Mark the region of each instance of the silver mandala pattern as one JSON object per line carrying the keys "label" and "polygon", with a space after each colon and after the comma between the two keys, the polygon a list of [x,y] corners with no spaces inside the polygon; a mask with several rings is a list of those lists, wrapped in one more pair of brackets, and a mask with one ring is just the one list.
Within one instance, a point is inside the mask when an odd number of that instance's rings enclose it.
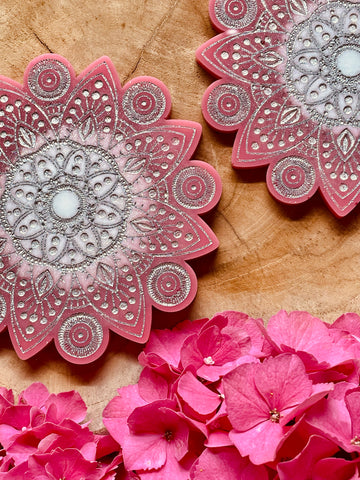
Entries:
{"label": "silver mandala pattern", "polygon": [[355,4],[335,2],[320,8],[306,21],[301,23],[294,28],[287,43],[288,58],[286,75],[288,88],[301,102],[305,106],[311,117],[320,122],[330,126],[345,124],[360,127],[360,85],[358,76],[360,72],[360,32],[358,24],[360,20],[360,8]]}
{"label": "silver mandala pattern", "polygon": [[299,0],[232,0],[209,0],[210,17],[215,27],[223,32],[198,48],[197,59],[204,67],[219,78],[205,93],[202,104],[204,115],[209,124],[220,131],[237,131],[232,161],[235,168],[269,165],[267,180],[268,188],[275,198],[286,203],[300,203],[311,197],[318,189],[333,212],[340,217],[349,213],[360,202],[360,156],[359,152],[360,124],[360,5],[347,1]]}
{"label": "silver mandala pattern", "polygon": [[217,238],[198,215],[212,208],[218,201],[221,189],[219,177],[210,165],[190,159],[200,138],[200,125],[191,122],[166,120],[171,106],[169,91],[161,82],[151,77],[138,77],[121,88],[114,66],[106,57],[94,62],[78,78],[67,60],[57,55],[42,55],[30,63],[25,73],[23,88],[8,78],[0,77],[0,329],[8,327],[15,350],[21,358],[27,359],[52,341],[65,359],[75,363],[87,363],[95,360],[105,351],[111,330],[131,340],[146,342],[151,326],[152,306],[168,311],[180,310],[191,302],[196,292],[196,276],[186,261],[214,250],[217,246]]}
{"label": "silver mandala pattern", "polygon": [[110,252],[120,241],[126,228],[126,222],[132,202],[129,186],[119,172],[115,162],[104,150],[91,146],[83,146],[74,142],[64,141],[47,143],[33,155],[26,156],[9,171],[1,206],[1,219],[12,238],[17,251],[28,261],[34,263],[46,263],[62,271],[78,269],[90,264],[96,259]]}

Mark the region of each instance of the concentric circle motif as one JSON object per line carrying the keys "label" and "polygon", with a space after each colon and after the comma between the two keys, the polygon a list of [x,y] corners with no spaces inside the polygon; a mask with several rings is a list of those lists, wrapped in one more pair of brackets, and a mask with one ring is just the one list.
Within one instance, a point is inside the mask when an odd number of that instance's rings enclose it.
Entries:
{"label": "concentric circle motif", "polygon": [[46,145],[33,154],[26,156],[15,164],[9,173],[0,205],[0,218],[11,237],[18,253],[29,262],[50,265],[62,271],[74,271],[90,264],[101,256],[111,253],[112,249],[121,241],[126,227],[126,222],[132,201],[128,184],[121,175],[113,158],[102,149],[90,146],[83,146],[75,142],[65,141],[54,141]]}
{"label": "concentric circle motif", "polygon": [[309,193],[314,187],[316,180],[316,173],[314,167],[304,158],[290,156],[292,157],[285,157],[275,164],[271,174],[271,182],[276,192],[283,197],[286,198],[298,199]]}
{"label": "concentric circle motif", "polygon": [[207,111],[212,120],[219,125],[229,127],[237,125],[246,118],[250,111],[250,107],[251,103],[248,94],[238,85],[229,83],[227,84],[220,84],[211,90],[207,102]]}
{"label": "concentric circle motif", "polygon": [[219,23],[226,28],[241,28],[246,26],[252,22],[256,15],[257,11],[257,2],[252,0],[216,0],[214,6],[215,15]]}
{"label": "concentric circle motif", "polygon": [[71,80],[70,74],[68,69],[64,64],[57,60],[48,58],[36,63],[30,71],[28,78],[28,87],[34,96],[42,100],[57,100],[66,94],[70,86]]}
{"label": "concentric circle motif", "polygon": [[150,82],[139,82],[130,86],[126,91],[123,98],[122,104],[125,114],[132,122],[143,125],[154,123],[162,117],[165,111],[166,105],[166,98],[160,87]]}
{"label": "concentric circle motif", "polygon": [[188,297],[191,286],[191,280],[186,270],[178,264],[172,263],[163,263],[154,268],[151,272],[148,278],[147,285],[148,291],[150,296],[155,303],[163,307],[170,307],[179,305]]}
{"label": "concentric circle motif", "polygon": [[360,17],[360,6],[349,2],[330,2],[315,11],[309,19],[297,25],[290,34],[287,44],[288,58],[287,62],[286,77],[289,89],[304,105],[311,117],[330,126],[345,124],[360,127],[360,38],[358,24]]}
{"label": "concentric circle motif", "polygon": [[176,177],[174,183],[174,196],[179,204],[186,208],[193,209],[197,209],[205,207],[213,200],[216,189],[215,181],[212,175],[205,169],[196,166],[183,169]]}
{"label": "concentric circle motif", "polygon": [[68,355],[75,358],[85,358],[95,354],[102,344],[103,338],[103,330],[101,325],[94,317],[84,314],[78,314],[67,318],[62,324],[58,332],[58,338],[59,344],[64,352]]}

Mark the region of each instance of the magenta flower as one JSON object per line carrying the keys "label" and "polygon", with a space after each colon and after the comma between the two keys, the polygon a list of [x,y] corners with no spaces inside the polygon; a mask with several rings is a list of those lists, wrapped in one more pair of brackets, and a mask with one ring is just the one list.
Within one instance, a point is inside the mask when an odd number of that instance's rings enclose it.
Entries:
{"label": "magenta flower", "polygon": [[[229,420],[226,405],[224,401],[222,401],[220,407],[212,418],[207,420],[206,424],[207,430],[207,439],[205,445],[210,448],[215,448],[222,447],[233,446],[233,442],[230,440],[229,433],[232,429],[232,426]],[[220,393],[221,399],[224,400],[225,397],[223,387],[222,381],[218,386],[218,390]]]}
{"label": "magenta flower", "polygon": [[139,356],[139,362],[144,366],[148,366],[155,368],[167,366],[174,371],[179,373],[180,354],[182,345],[187,337],[191,336],[200,330],[210,320],[206,319],[201,319],[193,322],[187,321],[182,322],[173,329],[156,330],[151,332],[149,340],[144,349]]}
{"label": "magenta flower", "polygon": [[27,463],[27,469],[22,478],[25,480],[57,480],[61,479],[82,480],[99,480],[103,478],[106,472],[104,468],[100,467],[96,461],[90,461],[84,458],[78,450],[67,448],[66,450],[58,449],[51,453],[40,455],[34,455],[30,457]]}
{"label": "magenta flower", "polygon": [[129,433],[129,429],[127,421],[131,413],[138,407],[147,405],[147,402],[140,396],[139,391],[138,384],[123,387],[118,390],[118,395],[111,400],[104,410],[103,415],[103,422],[105,426],[114,439],[121,445],[122,445]]}
{"label": "magenta flower", "polygon": [[185,457],[189,451],[189,444],[190,428],[188,422],[180,413],[175,411],[176,403],[170,400],[162,400],[135,409],[128,419],[130,433],[125,439],[122,445],[125,469],[151,473],[147,478],[157,478],[155,473],[161,468],[160,479],[173,478],[187,480],[189,473],[189,466]]}
{"label": "magenta flower", "polygon": [[225,401],[227,408],[229,419],[233,427],[230,437],[242,456],[249,455],[250,460],[255,464],[261,464],[275,460],[277,450],[286,437],[296,425],[291,427],[286,425],[289,421],[302,414],[305,410],[325,396],[331,389],[331,385],[313,385],[305,371],[304,363],[295,355],[283,354],[273,358],[268,358],[261,364],[243,364],[224,377]]}
{"label": "magenta flower", "polygon": [[358,458],[351,460],[347,460],[343,458],[324,458],[326,459],[319,460],[317,464],[315,464],[312,473],[314,480],[360,480],[360,463]]}
{"label": "magenta flower", "polygon": [[348,452],[360,452],[360,389],[357,385],[346,382],[342,382],[335,385],[334,391],[330,393],[326,401],[322,400],[318,404],[313,406],[307,413],[305,419],[309,424],[335,443]]}
{"label": "magenta flower", "polygon": [[201,135],[200,125],[191,122],[166,120],[171,105],[169,92],[161,82],[148,76],[134,79],[122,88],[114,67],[106,56],[93,63],[78,78],[67,59],[53,54],[37,57],[27,67],[23,85],[2,77],[0,81],[0,108],[1,126],[0,149],[1,179],[0,206],[2,221],[0,232],[0,274],[4,280],[0,286],[0,328],[7,326],[16,352],[23,359],[31,357],[52,340],[62,356],[73,363],[87,363],[99,357],[107,346],[110,329],[131,340],[145,343],[150,331],[152,306],[167,311],[180,310],[191,302],[196,292],[196,276],[185,261],[214,250],[218,244],[216,237],[199,216],[217,203],[220,195],[220,180],[213,168],[203,162],[190,160]]}
{"label": "magenta flower", "polygon": [[57,394],[50,394],[45,386],[40,383],[33,383],[32,385],[22,392],[19,397],[19,403],[39,408],[43,413],[44,411],[46,421],[56,423],[60,423],[66,419],[70,419],[78,423],[82,422],[85,418],[87,410],[86,405],[79,393],[74,391],[64,392]]}
{"label": "magenta flower", "polygon": [[344,331],[352,335],[355,340],[360,341],[360,316],[355,313],[347,313],[340,316],[333,324],[329,325],[329,328]]}
{"label": "magenta flower", "polygon": [[[187,337],[184,341],[181,351],[181,364],[184,369],[190,366],[194,367],[198,376],[213,382],[242,363],[248,363],[256,360],[253,355],[261,355],[262,353],[258,346],[252,344],[252,334],[256,327],[259,335],[260,331],[255,321],[244,315],[241,319],[237,316],[235,326],[227,316],[227,311],[223,314],[219,314],[205,324],[199,332]],[[250,325],[252,326],[249,333],[245,327]]]}
{"label": "magenta flower", "polygon": [[[79,394],[73,391],[56,394],[50,394],[46,387],[40,383],[34,383],[20,393],[18,402],[15,402],[11,391],[3,389],[0,397],[3,401],[3,411],[0,417],[0,443],[4,448],[0,453],[0,479],[14,480],[33,479],[52,479],[67,478],[72,470],[71,478],[86,480],[90,479],[109,480],[114,478],[116,469],[122,461],[122,457],[119,453],[119,445],[108,435],[96,435],[89,429],[87,424],[80,424],[86,416],[86,406]],[[102,462],[104,456],[108,457]]]}
{"label": "magenta flower", "polygon": [[[88,458],[95,460],[97,447],[95,435],[87,427],[83,427],[70,420],[65,420],[59,426],[51,423],[44,423],[38,426],[31,428],[26,428],[20,433],[11,437],[4,442],[6,446],[7,453],[12,457],[17,465],[27,460],[29,456],[38,453],[49,453],[58,448],[73,448],[79,450]],[[1,430],[2,435],[7,434],[6,430]],[[3,436],[0,442],[3,442]]]}
{"label": "magenta flower", "polygon": [[57,394],[50,394],[45,386],[40,383],[35,383],[19,394],[19,405],[9,404],[4,410],[0,422],[0,441],[5,448],[12,449],[15,445],[19,446],[23,441],[23,437],[27,435],[38,435],[33,432],[41,431],[40,437],[47,435],[46,431],[50,431],[57,425],[62,424],[66,421],[71,421],[75,424],[83,421],[86,415],[86,405],[78,393],[73,391]]}
{"label": "magenta flower", "polygon": [[267,327],[267,333],[280,352],[286,352],[297,353],[304,363],[308,371],[321,371],[341,364],[349,361],[354,358],[354,350],[353,345],[348,345],[343,342],[341,338],[336,336],[334,330],[328,327],[319,319],[306,312],[295,311],[289,313],[282,311],[270,318]]}

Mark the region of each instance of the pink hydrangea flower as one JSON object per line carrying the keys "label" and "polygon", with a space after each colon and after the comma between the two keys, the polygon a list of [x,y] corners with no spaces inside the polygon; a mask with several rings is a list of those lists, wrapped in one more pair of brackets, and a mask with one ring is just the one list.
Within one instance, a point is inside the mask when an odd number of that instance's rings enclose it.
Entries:
{"label": "pink hydrangea flower", "polygon": [[211,389],[197,379],[195,375],[190,371],[186,371],[179,379],[177,385],[177,393],[184,403],[188,408],[183,408],[184,413],[188,413],[190,408],[191,411],[190,416],[194,418],[193,412],[197,413],[196,417],[201,419],[204,421],[205,417],[211,417],[219,407],[221,402],[221,396],[219,392],[211,390]]}
{"label": "pink hydrangea flower", "polygon": [[173,478],[187,480],[189,472],[189,466],[186,457],[189,452],[189,440],[191,429],[189,423],[180,413],[175,411],[176,403],[170,400],[162,400],[135,409],[128,419],[130,433],[125,439],[122,445],[124,464],[127,470],[132,470],[148,472],[149,476],[143,478],[156,478],[156,471],[163,470],[158,478]]}
{"label": "pink hydrangea flower", "polygon": [[109,432],[116,441],[122,446],[129,433],[129,428],[127,422],[128,418],[135,408],[147,405],[147,402],[143,399],[139,393],[139,389],[138,384],[123,387],[118,390],[118,395],[113,398],[108,404],[104,410],[103,415],[103,422]]}
{"label": "pink hydrangea flower", "polygon": [[208,319],[201,319],[193,322],[187,321],[182,322],[173,329],[156,330],[150,333],[150,337],[143,351],[139,356],[139,362],[144,366],[148,365],[153,368],[160,367],[166,365],[170,367],[173,370],[179,373],[180,354],[182,346],[186,338],[201,330],[201,329],[208,321]]}
{"label": "pink hydrangea flower", "polygon": [[261,364],[243,364],[224,377],[225,398],[229,419],[233,427],[230,437],[239,451],[244,456],[249,455],[251,461],[255,464],[260,464],[273,461],[280,444],[294,427],[287,426],[288,422],[298,416],[328,393],[332,387],[328,385],[313,385],[305,371],[303,363],[296,355],[282,354],[277,357],[267,359]]}
{"label": "pink hydrangea flower", "polygon": [[[76,449],[66,448],[65,450],[57,449],[51,453],[34,455],[29,458],[27,462],[27,468],[24,473],[23,480],[55,480],[71,478],[71,480],[101,480],[106,475],[106,468],[100,467],[96,461],[90,461],[83,457],[81,453]],[[114,474],[112,476],[108,478],[114,478]]]}
{"label": "pink hydrangea flower", "polygon": [[248,333],[244,327],[246,323],[254,322],[253,328],[256,321],[246,316],[237,319],[237,325],[231,324],[225,312],[223,314],[219,314],[205,324],[199,332],[189,336],[185,339],[181,349],[181,364],[184,369],[190,366],[195,367],[197,375],[212,382],[216,381],[222,376],[242,363],[248,363],[256,360],[253,355],[257,355],[261,354],[260,350],[252,344],[252,336]]}
{"label": "pink hydrangea flower", "polygon": [[[305,312],[278,313],[279,321],[287,331],[276,328],[274,316],[267,331],[262,322],[234,312],[225,312],[210,319],[184,323],[170,331],[153,333],[152,345],[142,357],[145,365],[137,384],[120,388],[116,397],[110,401],[104,412],[104,423],[112,436],[94,434],[83,421],[86,414],[86,405],[75,391],[53,395],[41,384],[34,384],[20,394],[19,401],[15,403],[11,390],[0,390],[0,440],[4,446],[0,463],[0,479],[33,479],[35,474],[49,476],[66,473],[55,469],[53,460],[61,452],[69,452],[69,464],[76,458],[80,459],[79,469],[102,480],[109,480],[115,477],[123,480],[199,480],[215,478],[274,480],[302,479],[305,474],[315,480],[354,480],[360,477],[360,388],[358,384],[358,350],[357,317],[354,313],[343,316],[332,326],[327,326]],[[224,375],[199,376],[198,357],[209,347],[220,363],[231,356],[230,345],[237,351],[230,371]],[[321,360],[330,344],[333,349],[330,364]],[[290,320],[299,327],[297,336]],[[327,379],[325,384],[319,383],[320,378]],[[236,366],[239,359],[246,362]],[[171,351],[172,340],[176,347]]]}
{"label": "pink hydrangea flower", "polygon": [[360,463],[358,458],[353,460],[347,460],[343,458],[325,458],[318,461],[314,466],[312,472],[314,480],[360,480]]}
{"label": "pink hydrangea flower", "polygon": [[40,437],[53,429],[56,425],[61,425],[64,421],[73,422],[75,428],[77,428],[77,424],[84,420],[86,413],[86,405],[78,393],[73,391],[56,394],[50,394],[45,386],[40,383],[35,383],[19,394],[19,405],[10,405],[4,411],[1,417],[0,428],[0,442],[8,449],[17,444],[20,445],[23,441],[24,436],[29,435],[34,435],[39,437],[38,431],[41,431]]}
{"label": "pink hydrangea flower", "polygon": [[14,460],[16,464],[26,461],[29,456],[36,453],[48,453],[57,448],[75,448],[82,452],[86,457],[95,459],[97,446],[95,435],[85,426],[81,426],[70,420],[64,420],[61,424],[57,425],[50,423],[44,423],[36,427],[25,429],[18,435],[12,437],[6,443],[6,449],[8,453]]}
{"label": "pink hydrangea flower", "polygon": [[353,384],[346,382],[342,382],[335,385],[333,392],[329,393],[328,398],[313,406],[307,413],[305,419],[309,424],[335,443],[348,452],[360,452],[360,388],[357,384]]}
{"label": "pink hydrangea flower", "polygon": [[[119,451],[119,446],[109,434],[99,435],[90,431],[87,424],[82,424],[86,414],[86,405],[78,393],[73,391],[56,394],[50,394],[46,387],[40,383],[34,383],[20,393],[18,402],[15,402],[12,392],[5,389],[0,393],[0,400],[3,410],[0,416],[0,442],[4,448],[1,452],[0,471],[0,479],[14,480],[51,479],[68,478],[71,472],[71,478],[100,480],[110,480],[114,478],[116,469],[122,461],[122,457]],[[106,456],[106,460],[99,461]]]}
{"label": "pink hydrangea flower", "polygon": [[55,423],[60,423],[66,419],[70,419],[78,423],[82,422],[85,418],[87,410],[86,405],[79,393],[74,391],[64,392],[57,394],[50,394],[45,386],[40,383],[34,383],[19,395],[19,403],[39,408],[45,415],[45,420]]}
{"label": "pink hydrangea flower", "polygon": [[[296,352],[303,360],[309,369],[317,369],[328,368],[339,364],[352,358],[350,352],[345,351],[342,344],[337,344],[332,331],[319,319],[306,312],[295,311],[289,313],[281,311],[270,319],[267,326],[267,333],[278,349],[283,352]],[[321,364],[325,365],[316,365],[316,363]]]}

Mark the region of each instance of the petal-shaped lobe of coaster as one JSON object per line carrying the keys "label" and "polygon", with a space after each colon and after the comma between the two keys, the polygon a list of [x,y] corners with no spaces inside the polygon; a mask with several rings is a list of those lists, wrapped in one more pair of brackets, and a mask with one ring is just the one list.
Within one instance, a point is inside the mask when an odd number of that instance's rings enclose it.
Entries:
{"label": "petal-shaped lobe of coaster", "polygon": [[311,197],[316,190],[317,186],[315,170],[311,163],[304,158],[291,156],[289,157],[285,157],[271,166],[268,171],[268,182],[269,188],[274,197],[280,200],[286,199],[288,203],[296,203],[300,200],[305,200]]}
{"label": "petal-shaped lobe of coaster", "polygon": [[319,189],[330,209],[339,217],[347,215],[360,201],[360,160],[357,153],[360,136],[360,5],[349,1],[295,0],[209,0],[210,18],[215,28],[222,32],[197,49],[197,61],[218,79],[208,88],[203,97],[202,108],[205,118],[210,125],[220,131],[237,131],[232,158],[234,168],[246,168],[269,164],[267,183],[270,191],[277,200],[291,204],[303,202],[308,199]]}
{"label": "petal-shaped lobe of coaster", "polygon": [[110,330],[137,342],[146,342],[150,331],[152,306],[167,311],[177,311],[188,305],[195,296],[197,283],[195,274],[185,261],[213,251],[218,245],[216,237],[199,215],[214,207],[219,199],[221,188],[220,179],[212,167],[203,162],[191,159],[201,135],[200,125],[192,122],[167,120],[171,106],[170,93],[160,81],[151,77],[137,77],[121,87],[115,68],[107,57],[101,57],[77,77],[69,62],[57,54],[36,57],[27,67],[22,85],[0,76],[0,113],[2,128],[0,139],[0,210],[0,330],[7,326],[16,352],[23,360],[35,354],[52,340],[63,358],[75,363],[88,363],[98,358],[106,349]]}
{"label": "petal-shaped lobe of coaster", "polygon": [[251,105],[250,98],[246,91],[240,85],[225,81],[218,81],[209,87],[204,95],[202,103],[204,110],[204,115],[208,123],[217,130],[224,131],[233,131],[238,129],[240,125],[249,115]]}

